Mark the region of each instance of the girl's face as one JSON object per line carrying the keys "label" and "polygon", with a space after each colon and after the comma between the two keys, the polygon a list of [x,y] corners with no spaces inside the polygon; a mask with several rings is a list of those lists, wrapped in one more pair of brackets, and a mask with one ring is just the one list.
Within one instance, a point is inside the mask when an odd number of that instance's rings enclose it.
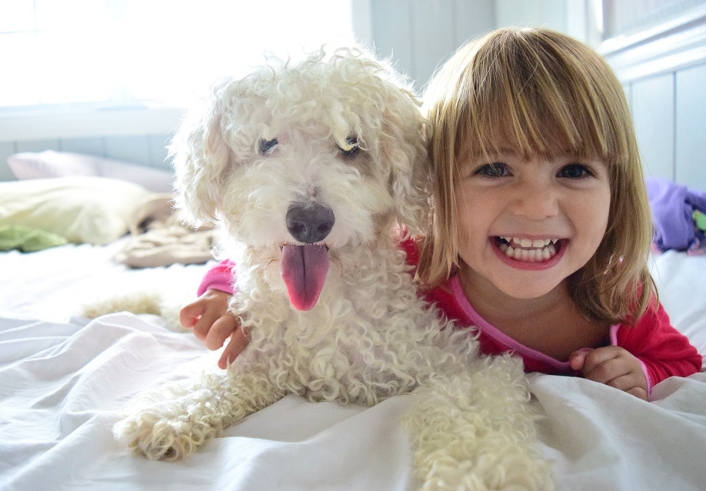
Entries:
{"label": "girl's face", "polygon": [[596,251],[606,231],[611,196],[608,169],[603,161],[579,159],[569,155],[554,158],[534,157],[526,161],[510,149],[489,158],[466,158],[460,161],[459,174],[454,190],[458,212],[460,275],[467,284],[486,285],[514,298],[529,299],[540,297],[552,291],[570,275],[583,267]]}

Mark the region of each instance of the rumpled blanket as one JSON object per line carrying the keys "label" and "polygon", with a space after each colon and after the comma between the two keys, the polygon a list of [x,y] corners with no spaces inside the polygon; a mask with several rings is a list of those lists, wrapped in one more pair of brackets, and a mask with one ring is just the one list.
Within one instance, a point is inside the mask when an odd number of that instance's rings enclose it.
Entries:
{"label": "rumpled blanket", "polygon": [[656,250],[662,252],[672,249],[693,254],[703,254],[706,246],[706,194],[675,183],[666,179],[656,178],[646,178],[646,184],[651,208],[654,231],[653,244]]}
{"label": "rumpled blanket", "polygon": [[161,195],[146,203],[137,215],[135,221],[130,227],[132,236],[123,249],[115,256],[116,260],[133,268],[143,268],[167,266],[174,264],[201,264],[213,259],[212,249],[217,243],[217,231],[212,225],[205,225],[195,229],[186,226],[179,213],[173,210],[172,195]]}

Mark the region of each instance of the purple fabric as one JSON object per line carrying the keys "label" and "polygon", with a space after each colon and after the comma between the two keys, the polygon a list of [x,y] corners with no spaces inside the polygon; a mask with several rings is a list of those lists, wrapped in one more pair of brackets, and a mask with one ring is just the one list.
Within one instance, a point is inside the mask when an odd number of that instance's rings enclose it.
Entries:
{"label": "purple fabric", "polygon": [[695,225],[692,216],[694,209],[706,213],[706,194],[691,190],[685,186],[677,184],[665,179],[653,178],[646,178],[648,195],[651,207],[654,230],[654,243],[662,251],[673,249],[683,251],[687,250],[695,240]]}

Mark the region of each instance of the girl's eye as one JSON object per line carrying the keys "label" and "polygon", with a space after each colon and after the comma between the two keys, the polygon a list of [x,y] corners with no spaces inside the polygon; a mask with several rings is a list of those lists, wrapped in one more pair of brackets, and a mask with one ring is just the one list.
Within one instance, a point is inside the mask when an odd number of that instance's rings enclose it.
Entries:
{"label": "girl's eye", "polygon": [[271,152],[278,143],[278,141],[276,138],[269,140],[260,139],[259,143],[259,151],[261,155],[265,155]]}
{"label": "girl's eye", "polygon": [[345,150],[339,147],[339,151],[346,157],[352,157],[358,154],[361,148],[358,145],[358,140],[356,136],[351,136],[346,139],[346,144],[353,146],[349,150]]}
{"label": "girl's eye", "polygon": [[478,175],[484,177],[498,178],[499,177],[506,177],[510,175],[507,165],[503,163],[496,162],[494,163],[484,164],[479,167],[474,171],[474,175]]}
{"label": "girl's eye", "polygon": [[560,169],[557,175],[557,177],[572,179],[580,179],[592,176],[593,174],[586,165],[576,163],[572,163],[565,166]]}

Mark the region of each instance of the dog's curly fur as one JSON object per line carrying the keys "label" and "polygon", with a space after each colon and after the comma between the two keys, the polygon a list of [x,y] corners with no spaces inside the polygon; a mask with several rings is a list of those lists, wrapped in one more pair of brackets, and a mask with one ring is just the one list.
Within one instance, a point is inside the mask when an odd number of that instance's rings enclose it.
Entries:
{"label": "dog's curly fur", "polygon": [[[323,50],[296,64],[269,65],[240,80],[227,80],[216,87],[207,106],[184,123],[173,144],[179,206],[190,213],[193,221],[219,221],[231,239],[225,255],[235,260],[236,291],[230,306],[250,336],[250,345],[225,372],[166,387],[138,397],[125,408],[125,418],[116,425],[115,434],[131,448],[151,459],[180,460],[245,416],[293,392],[314,401],[373,404],[391,396],[414,391],[415,407],[405,418],[415,449],[415,471],[426,489],[551,489],[551,471],[535,445],[534,419],[521,363],[510,357],[481,357],[471,329],[455,329],[419,298],[404,252],[397,246],[399,229],[422,232],[427,215],[427,167],[423,139],[424,121],[413,93],[389,66],[355,47],[326,54]],[[325,243],[330,265],[317,302],[306,310],[294,309],[281,273],[284,246]],[[330,230],[305,241],[286,222],[291,207],[327,209]]]}

